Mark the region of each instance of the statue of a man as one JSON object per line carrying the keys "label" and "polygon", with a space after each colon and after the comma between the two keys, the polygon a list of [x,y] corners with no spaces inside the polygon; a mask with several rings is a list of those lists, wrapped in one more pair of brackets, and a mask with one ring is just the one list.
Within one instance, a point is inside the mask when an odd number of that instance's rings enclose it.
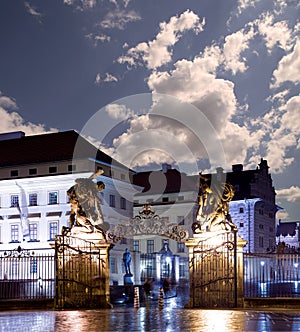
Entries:
{"label": "statue of a man", "polygon": [[69,219],[70,223],[70,229],[63,229],[63,233],[67,232],[75,226],[82,227],[81,231],[85,232],[90,233],[97,230],[103,233],[105,229],[103,229],[104,223],[103,217],[100,205],[101,202],[98,193],[106,187],[103,182],[99,180],[96,184],[93,180],[105,172],[101,169],[100,169],[89,178],[79,178],[75,180],[75,185],[70,188],[67,192],[67,194],[70,199],[71,210]]}
{"label": "statue of a man", "polygon": [[128,248],[126,248],[124,253],[123,254],[123,262],[125,267],[125,271],[126,275],[132,275],[130,271],[130,268],[131,258],[132,260],[130,252],[129,253]]}

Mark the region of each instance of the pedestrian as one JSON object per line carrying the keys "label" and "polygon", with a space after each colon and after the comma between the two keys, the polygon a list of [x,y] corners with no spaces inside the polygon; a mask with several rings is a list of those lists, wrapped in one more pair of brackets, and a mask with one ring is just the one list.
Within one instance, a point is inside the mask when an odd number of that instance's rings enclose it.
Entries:
{"label": "pedestrian", "polygon": [[147,278],[144,283],[143,285],[143,289],[146,296],[147,299],[150,295],[151,297],[152,291],[152,286],[151,279],[149,278]]}
{"label": "pedestrian", "polygon": [[163,285],[163,290],[165,295],[169,292],[170,288],[170,280],[168,277],[163,280],[163,284],[162,287]]}

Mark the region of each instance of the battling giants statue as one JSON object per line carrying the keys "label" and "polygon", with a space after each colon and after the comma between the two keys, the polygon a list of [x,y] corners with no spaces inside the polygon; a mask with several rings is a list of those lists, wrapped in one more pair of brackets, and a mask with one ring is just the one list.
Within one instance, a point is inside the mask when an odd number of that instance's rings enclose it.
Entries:
{"label": "battling giants statue", "polygon": [[199,205],[196,218],[197,221],[193,223],[192,227],[193,233],[200,233],[204,231],[233,230],[237,229],[236,225],[233,223],[231,217],[229,213],[229,203],[234,195],[234,191],[232,185],[228,183],[221,183],[217,181],[213,186],[209,184],[209,179],[204,176],[200,172],[199,177],[200,184],[199,191]]}
{"label": "battling giants statue", "polygon": [[95,179],[104,172],[101,168],[99,170],[88,178],[79,178],[75,180],[75,185],[70,188],[67,192],[67,194],[70,199],[71,210],[69,219],[70,227],[63,227],[62,232],[63,235],[78,233],[91,233],[93,232],[102,233],[104,237],[109,227],[108,223],[104,222],[100,205],[101,201],[98,195],[100,191],[104,189],[105,185],[102,181],[94,182],[93,180]]}

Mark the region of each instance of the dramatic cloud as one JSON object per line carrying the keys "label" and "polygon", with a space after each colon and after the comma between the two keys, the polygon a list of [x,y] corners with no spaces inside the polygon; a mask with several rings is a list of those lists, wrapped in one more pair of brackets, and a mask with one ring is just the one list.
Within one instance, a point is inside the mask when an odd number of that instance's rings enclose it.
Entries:
{"label": "dramatic cloud", "polygon": [[179,40],[184,32],[192,29],[196,34],[203,30],[204,21],[200,22],[200,18],[191,11],[187,10],[178,17],[172,17],[168,23],[164,22],[160,23],[160,31],[154,40],[147,42],[143,42],[132,48],[130,48],[125,56],[119,57],[118,62],[121,63],[126,63],[131,65],[135,64],[136,65],[141,61],[146,64],[148,69],[155,69],[171,61],[172,55],[172,48]]}
{"label": "dramatic cloud", "polygon": [[[300,96],[296,96],[289,99],[287,103],[283,106],[276,112],[277,118],[273,119],[271,116],[270,119],[271,123],[273,123],[273,129],[269,129],[270,135],[270,140],[266,141],[267,151],[267,155],[266,157],[272,167],[272,173],[280,173],[287,167],[293,163],[295,157],[288,156],[288,153],[291,148],[299,148],[300,131],[299,114],[300,100]],[[267,120],[265,117],[265,121]]]}
{"label": "dramatic cloud", "polygon": [[269,13],[264,13],[260,19],[256,21],[257,27],[258,25],[258,30],[261,35],[264,39],[269,52],[271,52],[274,47],[275,46],[279,47],[286,51],[290,50],[291,46],[290,41],[291,43],[291,32],[286,21],[279,21],[275,22],[275,16]]}
{"label": "dramatic cloud", "polygon": [[300,187],[296,186],[292,186],[289,188],[276,190],[277,197],[281,199],[285,199],[290,202],[295,202],[300,203]]}
{"label": "dramatic cloud", "polygon": [[16,131],[24,131],[27,135],[31,135],[38,134],[51,131],[51,132],[58,131],[52,128],[48,131],[46,130],[44,125],[40,124],[37,125],[30,122],[26,122],[16,111],[18,107],[15,101],[9,97],[0,95],[0,116],[1,120],[0,125],[0,132],[2,133]]}
{"label": "dramatic cloud", "polygon": [[230,35],[226,36],[224,46],[225,70],[231,70],[234,76],[237,72],[244,72],[247,68],[246,63],[246,59],[241,57],[242,52],[249,48],[249,41],[253,38],[254,34],[253,26],[248,30],[250,31],[245,30],[241,30],[234,33]]}
{"label": "dramatic cloud", "polygon": [[103,109],[111,118],[116,119],[125,120],[134,116],[134,112],[130,109],[125,106],[126,105],[114,104],[110,104],[106,106]]}
{"label": "dramatic cloud", "polygon": [[292,52],[282,58],[279,63],[277,68],[273,73],[275,81],[272,87],[275,88],[279,87],[282,83],[289,81],[291,82],[298,83],[300,82],[300,39],[297,39],[296,43]]}

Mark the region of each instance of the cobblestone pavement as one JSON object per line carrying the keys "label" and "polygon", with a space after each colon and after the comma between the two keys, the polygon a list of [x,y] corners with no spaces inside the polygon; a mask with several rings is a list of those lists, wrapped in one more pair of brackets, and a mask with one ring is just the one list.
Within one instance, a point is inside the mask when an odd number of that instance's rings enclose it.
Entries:
{"label": "cobblestone pavement", "polygon": [[89,310],[47,311],[42,310],[38,311],[4,311],[0,312],[0,331],[3,332],[53,332],[90,332],[111,331],[115,332],[124,331],[185,331],[226,332],[257,331],[261,332],[284,331],[300,331],[300,311],[292,310],[214,310],[189,309],[177,308],[175,301],[166,301],[164,306],[161,310],[157,305],[136,308],[132,307],[121,306],[110,309]]}

